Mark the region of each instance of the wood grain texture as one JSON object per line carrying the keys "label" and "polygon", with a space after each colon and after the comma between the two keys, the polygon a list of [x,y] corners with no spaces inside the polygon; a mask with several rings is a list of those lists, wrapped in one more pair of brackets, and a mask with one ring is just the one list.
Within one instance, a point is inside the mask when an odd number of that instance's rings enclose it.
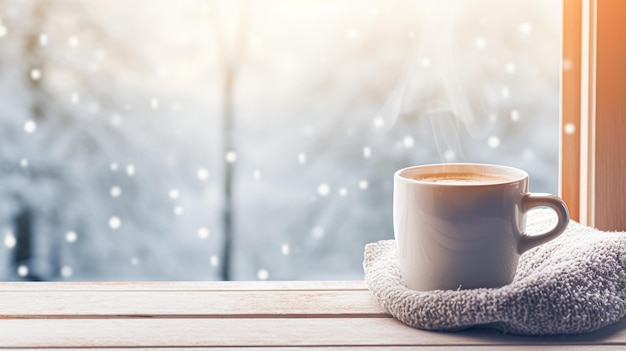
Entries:
{"label": "wood grain texture", "polygon": [[626,99],[624,98],[626,89],[626,0],[582,0],[581,68],[581,127],[580,180],[580,223],[604,230],[626,230]]}
{"label": "wood grain texture", "polygon": [[582,18],[582,0],[568,0],[563,2],[562,49],[562,64],[560,88],[561,93],[560,116],[560,142],[559,193],[567,205],[569,210],[571,219],[579,221],[580,215],[579,211],[580,203],[580,166],[581,92],[581,62]]}
{"label": "wood grain texture", "polygon": [[593,202],[594,210],[593,225],[599,229],[608,230],[626,230],[626,1],[620,0],[593,0],[596,4],[597,22],[596,20],[595,61],[595,170],[593,185],[595,190]]}
{"label": "wood grain texture", "polygon": [[274,290],[281,291],[319,290],[324,291],[336,290],[340,291],[353,290],[368,291],[364,280],[356,281],[205,281],[131,282],[0,282],[0,292],[8,292],[13,291],[18,292],[33,291],[37,292],[46,291],[69,291],[73,292],[82,291],[270,291]]}
{"label": "wood grain texture", "polygon": [[260,318],[276,316],[296,318],[300,316],[335,316],[342,318],[359,316],[364,318],[375,316],[382,317],[387,316],[367,290],[355,291],[322,291],[318,290],[286,291],[161,291],[45,291],[0,292],[0,318],[72,318],[100,318],[108,316],[125,317],[147,316],[156,317],[171,317],[182,316],[198,318],[203,317],[215,317],[231,318],[237,316]]}
{"label": "wood grain texture", "polygon": [[391,318],[363,318],[347,319],[325,318],[273,319],[167,319],[147,318],[143,319],[92,319],[88,320],[70,319],[0,320],[0,338],[4,347],[206,347],[242,347],[261,346],[265,347],[354,346],[366,345],[381,346],[439,346],[518,345],[619,345],[626,346],[626,337],[624,329],[598,333],[563,337],[525,337],[508,335],[488,330],[480,330],[452,333],[441,333],[412,329]]}
{"label": "wood grain texture", "polygon": [[626,347],[626,320],[593,333],[573,336],[535,337],[512,336],[494,330],[478,329],[452,333],[432,332],[410,328],[383,313],[362,282],[252,282],[154,283],[0,283],[0,348],[153,348],[229,348],[233,347],[277,349],[309,348],[318,349],[457,349],[511,348],[523,350],[533,347],[560,349],[573,347],[593,349],[599,345]]}

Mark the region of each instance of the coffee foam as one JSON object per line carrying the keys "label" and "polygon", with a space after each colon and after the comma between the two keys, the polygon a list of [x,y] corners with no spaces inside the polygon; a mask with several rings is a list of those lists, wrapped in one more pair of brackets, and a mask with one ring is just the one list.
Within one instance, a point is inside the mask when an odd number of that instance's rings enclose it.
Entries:
{"label": "coffee foam", "polygon": [[411,178],[420,181],[440,184],[459,185],[480,185],[491,184],[506,183],[514,180],[515,179],[509,176],[489,173],[456,172],[455,172],[449,172],[445,173],[439,173],[418,175]]}

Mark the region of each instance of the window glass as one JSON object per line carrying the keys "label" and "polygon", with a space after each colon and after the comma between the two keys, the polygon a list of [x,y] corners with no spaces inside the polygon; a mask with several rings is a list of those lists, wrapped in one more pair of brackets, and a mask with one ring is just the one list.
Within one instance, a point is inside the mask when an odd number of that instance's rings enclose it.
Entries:
{"label": "window glass", "polygon": [[365,243],[393,237],[391,218],[392,176],[395,170],[411,165],[438,162],[480,162],[517,166],[530,172],[532,191],[557,193],[559,77],[560,73],[560,1],[247,1],[36,1],[0,1],[0,247],[0,280],[243,280],[362,279],[362,254]]}

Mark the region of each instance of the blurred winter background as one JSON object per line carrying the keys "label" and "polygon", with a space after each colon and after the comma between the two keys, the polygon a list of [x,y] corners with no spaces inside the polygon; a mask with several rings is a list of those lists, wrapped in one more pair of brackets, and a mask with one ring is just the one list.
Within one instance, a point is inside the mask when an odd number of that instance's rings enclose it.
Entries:
{"label": "blurred winter background", "polygon": [[560,61],[560,1],[481,0],[477,1],[243,1],[0,0],[0,280],[236,280],[361,279],[362,246],[369,242],[393,237],[391,221],[392,174],[396,169],[415,164],[458,161],[498,163],[525,168],[531,175],[531,191],[557,192],[558,126],[558,92]]}

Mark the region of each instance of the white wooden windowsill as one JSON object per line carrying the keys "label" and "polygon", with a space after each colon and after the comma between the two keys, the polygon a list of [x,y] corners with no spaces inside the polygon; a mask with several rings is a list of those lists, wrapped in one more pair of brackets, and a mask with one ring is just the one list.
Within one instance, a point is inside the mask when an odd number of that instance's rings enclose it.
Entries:
{"label": "white wooden windowsill", "polygon": [[232,347],[278,349],[318,347],[325,349],[412,349],[419,346],[425,349],[520,349],[540,347],[555,349],[626,349],[626,320],[593,333],[573,336],[525,337],[508,335],[492,330],[473,330],[451,333],[428,332],[407,327],[383,312],[362,281],[342,282],[146,282],[122,283],[0,283],[0,348],[175,348],[190,347],[227,348]]}

